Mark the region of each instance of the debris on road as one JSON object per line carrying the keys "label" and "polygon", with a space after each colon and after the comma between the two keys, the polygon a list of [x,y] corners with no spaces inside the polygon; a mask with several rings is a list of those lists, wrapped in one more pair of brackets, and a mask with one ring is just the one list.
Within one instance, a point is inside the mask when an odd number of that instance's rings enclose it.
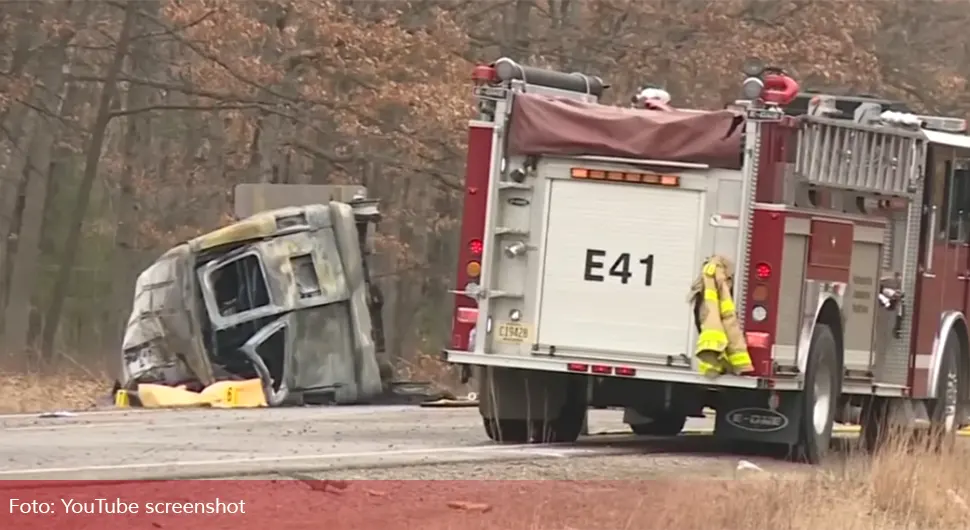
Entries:
{"label": "debris on road", "polygon": [[490,505],[483,503],[477,503],[461,501],[451,501],[446,503],[449,508],[459,510],[486,513],[491,511],[492,507]]}
{"label": "debris on road", "polygon": [[471,391],[465,398],[453,398],[445,397],[435,400],[427,401],[420,403],[420,407],[433,408],[449,408],[472,407],[477,407],[479,404],[477,393]]}
{"label": "debris on road", "polygon": [[951,488],[948,488],[946,491],[948,497],[953,504],[959,507],[966,512],[970,512],[970,507],[964,499],[955,491]]}
{"label": "debris on road", "polygon": [[345,480],[338,480],[318,479],[310,475],[296,472],[292,472],[285,475],[290,478],[297,480],[308,486],[310,490],[328,493],[337,494],[349,488],[350,482]]}
{"label": "debris on road", "polygon": [[43,412],[38,415],[39,418],[65,418],[74,417],[78,414],[72,412],[66,411],[51,411],[49,412]]}

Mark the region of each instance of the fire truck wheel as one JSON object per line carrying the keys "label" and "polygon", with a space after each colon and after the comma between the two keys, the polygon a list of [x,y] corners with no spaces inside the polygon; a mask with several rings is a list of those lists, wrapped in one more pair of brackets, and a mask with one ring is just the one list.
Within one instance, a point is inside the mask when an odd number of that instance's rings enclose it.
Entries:
{"label": "fire truck wheel", "polygon": [[585,391],[585,382],[581,380],[572,381],[568,386],[566,399],[559,413],[558,417],[549,419],[545,421],[535,421],[533,427],[533,441],[540,443],[568,443],[575,442],[583,432],[586,420],[588,407]]}
{"label": "fire truck wheel", "polygon": [[837,401],[841,391],[841,368],[838,353],[838,347],[834,334],[828,325],[819,323],[815,326],[806,367],[804,397],[804,408],[802,412],[800,441],[797,447],[800,458],[811,464],[819,464],[828,452],[832,434]]}
{"label": "fire truck wheel", "polygon": [[631,430],[638,435],[667,436],[677,436],[683,429],[687,419],[686,415],[673,413],[668,413],[652,417],[650,422],[642,423],[630,424]]}
{"label": "fire truck wheel", "polygon": [[862,408],[861,419],[861,432],[860,436],[864,449],[871,454],[876,453],[885,441],[889,431],[889,399],[877,396],[872,396],[867,399]]}
{"label": "fire truck wheel", "polygon": [[965,395],[965,378],[960,376],[959,363],[960,343],[956,335],[951,332],[944,347],[940,368],[936,385],[938,397],[929,403],[929,409],[933,441],[949,445],[955,442],[956,436],[962,416],[960,396]]}
{"label": "fire truck wheel", "polygon": [[527,443],[530,437],[529,424],[526,420],[499,420],[491,418],[483,418],[483,423],[486,433],[491,440],[501,443]]}

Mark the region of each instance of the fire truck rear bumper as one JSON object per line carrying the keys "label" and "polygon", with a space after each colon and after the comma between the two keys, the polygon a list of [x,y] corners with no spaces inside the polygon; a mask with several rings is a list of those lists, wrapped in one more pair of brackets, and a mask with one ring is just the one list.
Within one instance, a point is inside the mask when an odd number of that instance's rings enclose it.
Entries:
{"label": "fire truck rear bumper", "polygon": [[603,377],[611,377],[703,385],[709,387],[743,388],[788,391],[802,389],[804,385],[800,378],[793,377],[777,378],[769,378],[729,375],[722,375],[714,379],[707,378],[693,369],[678,367],[659,366],[654,364],[609,361],[558,356],[554,357],[483,354],[454,350],[442,350],[442,360],[449,363],[466,365],[487,366],[552,372],[577,373]]}

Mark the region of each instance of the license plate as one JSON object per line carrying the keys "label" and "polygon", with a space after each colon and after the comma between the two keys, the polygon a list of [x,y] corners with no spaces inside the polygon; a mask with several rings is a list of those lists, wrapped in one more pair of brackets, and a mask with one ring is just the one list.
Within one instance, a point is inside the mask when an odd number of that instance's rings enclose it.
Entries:
{"label": "license plate", "polygon": [[755,121],[776,122],[781,120],[784,116],[784,112],[776,108],[749,108],[746,113],[748,119]]}
{"label": "license plate", "polygon": [[529,326],[524,325],[512,322],[504,322],[499,324],[498,329],[498,339],[503,342],[517,344],[526,342],[529,339],[531,334]]}

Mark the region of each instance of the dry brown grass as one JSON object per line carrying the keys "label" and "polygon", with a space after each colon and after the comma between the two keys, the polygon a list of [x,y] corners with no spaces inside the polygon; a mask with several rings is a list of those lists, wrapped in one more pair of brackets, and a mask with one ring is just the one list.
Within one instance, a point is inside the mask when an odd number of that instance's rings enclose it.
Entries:
{"label": "dry brown grass", "polygon": [[[214,490],[223,499],[246,499],[246,525],[270,524],[295,529],[319,528],[319,513],[324,513],[333,528],[368,530],[403,528],[427,530],[801,530],[959,530],[967,528],[970,514],[963,500],[970,482],[964,471],[970,463],[970,453],[964,448],[935,455],[924,448],[907,448],[898,443],[872,458],[859,455],[850,458],[845,468],[837,473],[808,469],[780,476],[762,471],[730,479],[677,478],[636,481],[342,481],[330,491],[323,484],[294,481],[236,481],[221,483],[215,490],[209,481],[181,483],[175,488],[158,481],[132,485],[105,485],[86,495],[125,498],[126,502],[211,499]],[[205,525],[210,530],[239,528],[238,519],[207,515]],[[175,517],[153,517],[150,522],[161,527],[185,524]],[[66,490],[57,493],[63,498],[85,495]],[[46,519],[45,524],[60,527]]]}
{"label": "dry brown grass", "polygon": [[840,469],[807,469],[802,472],[783,474],[760,472],[744,472],[738,480],[726,481],[716,487],[702,485],[669,505],[657,527],[687,530],[716,528],[808,530],[835,528],[842,530],[956,530],[970,527],[970,449],[965,440],[950,448],[935,452],[926,442],[900,436],[894,436],[877,455],[850,454]]}
{"label": "dry brown grass", "polygon": [[110,379],[103,369],[86,366],[71,359],[61,359],[58,363],[50,364],[13,360],[9,357],[0,357],[0,413],[19,413],[61,410],[81,410],[93,408],[99,400],[107,399],[110,392]]}
{"label": "dry brown grass", "polygon": [[638,481],[439,481],[430,482],[388,481],[350,487],[345,495],[338,497],[323,496],[315,506],[351,527],[364,529],[395,527],[434,530],[626,530],[657,529],[700,530],[831,530],[960,530],[970,527],[970,473],[970,448],[960,446],[937,454],[926,447],[894,441],[874,457],[861,454],[849,455],[844,466],[836,470],[805,467],[794,471],[775,472],[743,472],[733,480],[679,477]]}
{"label": "dry brown grass", "polygon": [[458,395],[463,395],[473,390],[473,385],[469,383],[461,384],[460,379],[460,366],[442,363],[437,355],[418,352],[413,359],[397,359],[395,370],[398,381],[430,382],[440,388]]}

